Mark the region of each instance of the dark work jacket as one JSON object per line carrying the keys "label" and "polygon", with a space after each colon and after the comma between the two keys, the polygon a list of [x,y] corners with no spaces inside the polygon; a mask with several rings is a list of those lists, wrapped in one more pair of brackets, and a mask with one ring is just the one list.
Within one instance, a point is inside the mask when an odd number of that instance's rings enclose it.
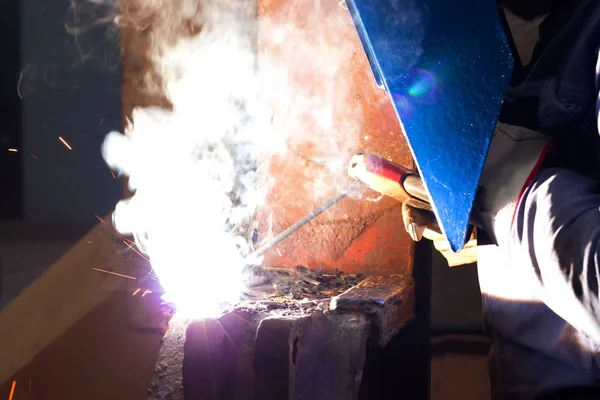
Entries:
{"label": "dark work jacket", "polygon": [[[501,122],[527,127],[553,137],[558,142],[553,165],[574,170],[584,175],[596,178],[600,177],[600,135],[598,131],[597,107],[598,95],[597,63],[600,44],[600,0],[571,0],[557,3],[556,8],[540,25],[540,39],[535,48],[531,63],[519,71],[507,96],[500,117]],[[588,388],[567,388],[541,396],[537,400],[572,399],[600,399],[600,387]]]}
{"label": "dark work jacket", "polygon": [[526,127],[539,131],[555,138],[558,143],[555,159],[558,166],[574,170],[588,176],[597,177],[600,170],[600,137],[598,133],[596,114],[596,101],[598,94],[596,86],[596,65],[600,40],[600,0],[571,0],[557,3],[552,13],[546,17],[540,26],[540,39],[533,53],[532,61],[522,70],[517,72],[516,82],[507,95],[500,118],[502,122]]}

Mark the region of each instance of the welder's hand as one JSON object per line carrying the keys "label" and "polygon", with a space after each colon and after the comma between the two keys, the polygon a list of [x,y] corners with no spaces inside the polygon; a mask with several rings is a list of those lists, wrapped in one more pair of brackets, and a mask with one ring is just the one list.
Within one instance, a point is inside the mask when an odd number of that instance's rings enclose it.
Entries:
{"label": "welder's hand", "polygon": [[473,263],[477,261],[477,242],[475,230],[464,248],[456,253],[452,252],[445,238],[441,233],[434,215],[431,211],[420,209],[403,203],[402,208],[403,220],[406,231],[414,241],[420,241],[423,237],[433,241],[435,247],[446,259],[450,267],[464,265]]}

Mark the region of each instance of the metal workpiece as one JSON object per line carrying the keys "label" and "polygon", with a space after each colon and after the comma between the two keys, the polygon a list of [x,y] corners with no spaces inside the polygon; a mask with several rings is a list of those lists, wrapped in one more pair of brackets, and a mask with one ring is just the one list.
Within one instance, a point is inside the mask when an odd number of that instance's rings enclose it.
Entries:
{"label": "metal workpiece", "polygon": [[253,301],[229,311],[218,318],[187,322],[172,318],[170,327],[163,340],[163,346],[154,375],[153,385],[149,392],[151,399],[253,400],[358,400],[368,347],[384,346],[414,315],[414,286],[411,276],[395,275],[394,276],[368,277],[336,297],[337,307],[329,308],[330,299],[314,308],[305,308],[300,300],[297,308],[288,300]]}
{"label": "metal workpiece", "polygon": [[362,186],[360,182],[356,182],[347,189],[339,193],[334,197],[324,203],[279,234],[265,243],[263,244],[246,258],[249,265],[250,264],[255,263],[265,252],[271,249],[278,244],[300,229],[305,225],[309,223],[331,207],[335,205],[348,196],[357,190]]}
{"label": "metal workpiece", "polygon": [[369,330],[369,322],[366,316],[360,313],[348,314],[317,314],[296,319],[268,318],[262,321],[257,331],[255,352],[255,367],[256,375],[254,400],[304,399],[309,400],[357,400],[366,356],[367,339]]}
{"label": "metal workpiece", "polygon": [[330,303],[330,310],[337,312],[359,312],[368,317],[371,323],[370,328],[369,341],[370,345],[383,347],[413,318],[414,302],[414,282],[411,277],[403,275],[392,275],[390,276],[372,276],[367,278],[342,294],[334,297]]}
{"label": "metal workpiece", "polygon": [[347,0],[347,4],[378,85],[387,91],[423,180],[442,230],[454,251],[461,249],[466,241],[470,214],[491,139],[514,66],[514,60],[494,0],[461,0],[450,2],[443,0]]}
{"label": "metal workpiece", "polygon": [[162,344],[152,377],[151,386],[148,390],[148,400],[160,400],[164,399],[177,400],[184,400],[183,379],[184,346],[186,339],[185,330],[181,324],[172,324],[166,332],[162,340]]}
{"label": "metal workpiece", "polygon": [[[267,168],[272,185],[258,218],[260,236],[269,237],[285,230],[348,187],[346,165],[355,152],[367,152],[379,155],[409,168],[413,168],[413,161],[392,106],[385,92],[377,87],[373,80],[370,67],[357,36],[352,19],[345,4],[338,1],[328,2],[271,0],[259,2],[259,20],[267,21],[277,30],[259,29],[259,59],[282,67],[292,86],[291,98],[280,104],[290,104],[281,110],[278,124],[282,136],[290,139],[290,150],[280,157],[270,157]],[[406,233],[402,224],[398,224],[401,210],[393,199],[383,197],[366,189],[345,198],[288,238],[264,254],[264,265],[293,267],[299,263],[314,269],[338,270],[350,273],[366,273],[370,275],[385,275],[403,272],[410,273],[414,243]],[[314,119],[317,114],[327,118]]]}
{"label": "metal workpiece", "polygon": [[253,391],[255,378],[254,365],[255,343],[255,333],[260,322],[260,313],[255,313],[238,310],[233,310],[216,319],[201,320],[190,323],[187,328],[184,348],[183,371],[183,383],[184,399],[189,400],[228,400],[254,400]]}

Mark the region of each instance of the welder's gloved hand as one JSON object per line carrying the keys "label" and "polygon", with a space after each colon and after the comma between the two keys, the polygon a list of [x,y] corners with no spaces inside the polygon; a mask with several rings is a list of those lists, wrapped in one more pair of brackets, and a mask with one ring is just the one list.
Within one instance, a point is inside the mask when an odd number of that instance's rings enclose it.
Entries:
{"label": "welder's gloved hand", "polygon": [[462,250],[455,253],[451,250],[448,243],[445,238],[441,233],[434,215],[431,211],[420,209],[403,203],[402,208],[403,220],[406,231],[414,241],[420,241],[423,237],[433,241],[435,247],[446,259],[450,267],[460,266],[473,263],[477,261],[477,240],[475,229],[469,240]]}

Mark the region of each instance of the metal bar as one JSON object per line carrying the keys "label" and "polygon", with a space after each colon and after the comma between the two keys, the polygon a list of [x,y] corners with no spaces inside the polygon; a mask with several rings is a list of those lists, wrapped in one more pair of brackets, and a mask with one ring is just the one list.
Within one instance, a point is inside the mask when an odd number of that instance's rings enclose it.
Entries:
{"label": "metal bar", "polygon": [[347,189],[328,201],[282,232],[272,239],[268,241],[248,256],[246,259],[251,262],[262,255],[267,251],[284,240],[303,226],[311,221],[354,191],[362,186],[362,182],[356,182]]}

